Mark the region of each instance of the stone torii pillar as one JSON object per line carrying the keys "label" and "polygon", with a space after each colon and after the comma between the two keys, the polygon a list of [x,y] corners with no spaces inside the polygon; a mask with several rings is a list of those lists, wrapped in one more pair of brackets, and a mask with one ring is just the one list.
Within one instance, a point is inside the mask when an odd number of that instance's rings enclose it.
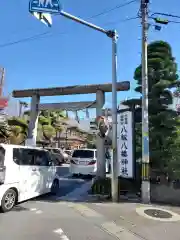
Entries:
{"label": "stone torii pillar", "polygon": [[39,108],[40,97],[37,95],[33,95],[31,99],[31,103],[30,118],[28,128],[28,136],[26,141],[26,145],[32,146],[36,146],[37,132],[38,124]]}
{"label": "stone torii pillar", "polygon": [[[104,139],[97,135],[96,138],[97,156],[97,174],[96,176],[100,178],[105,178],[106,174],[105,154],[105,152]],[[103,111],[102,109],[105,103],[105,93],[102,91],[98,90],[96,93],[96,117],[101,116],[103,115]]]}

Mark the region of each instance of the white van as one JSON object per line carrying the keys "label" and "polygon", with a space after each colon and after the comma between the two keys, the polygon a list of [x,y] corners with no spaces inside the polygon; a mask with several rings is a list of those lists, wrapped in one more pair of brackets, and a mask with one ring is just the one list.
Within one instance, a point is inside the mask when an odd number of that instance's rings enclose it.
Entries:
{"label": "white van", "polygon": [[50,154],[47,150],[41,148],[29,147],[25,146],[13,145],[0,144],[0,206],[3,212],[10,211],[15,205],[15,204],[38,196],[49,192],[56,193],[59,188],[59,182],[58,177],[56,174],[56,167],[53,163]]}
{"label": "white van", "polygon": [[[85,175],[96,175],[97,169],[97,150],[95,149],[77,149],[73,151],[70,163],[70,173],[75,176],[80,174]],[[108,172],[110,171],[111,159],[106,156],[106,153],[104,159],[106,162],[106,172]]]}
{"label": "white van", "polygon": [[72,157],[70,163],[70,173],[75,176],[79,174],[86,175],[95,175],[97,170],[97,162],[96,164],[97,157],[97,153],[96,149],[77,149],[73,151]]}

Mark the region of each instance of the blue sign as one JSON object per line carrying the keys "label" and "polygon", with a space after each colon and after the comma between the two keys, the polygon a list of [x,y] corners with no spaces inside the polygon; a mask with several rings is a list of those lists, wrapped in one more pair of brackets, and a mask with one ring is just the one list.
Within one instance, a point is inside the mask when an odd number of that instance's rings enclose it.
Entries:
{"label": "blue sign", "polygon": [[29,5],[29,11],[31,12],[48,13],[52,14],[55,13],[60,13],[62,9],[61,10],[61,5],[59,1],[60,0],[30,0]]}

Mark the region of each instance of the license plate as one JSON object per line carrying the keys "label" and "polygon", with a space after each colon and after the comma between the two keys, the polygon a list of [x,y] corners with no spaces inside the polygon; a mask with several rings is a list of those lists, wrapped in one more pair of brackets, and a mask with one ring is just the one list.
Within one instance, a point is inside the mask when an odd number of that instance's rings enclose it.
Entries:
{"label": "license plate", "polygon": [[80,161],[79,164],[84,165],[86,165],[86,161]]}

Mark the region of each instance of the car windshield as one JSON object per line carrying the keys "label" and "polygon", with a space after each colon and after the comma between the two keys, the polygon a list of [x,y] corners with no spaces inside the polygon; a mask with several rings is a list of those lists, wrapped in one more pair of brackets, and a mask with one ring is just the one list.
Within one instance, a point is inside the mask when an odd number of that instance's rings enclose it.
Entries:
{"label": "car windshield", "polygon": [[94,151],[88,150],[75,150],[72,156],[72,157],[81,158],[94,158]]}

